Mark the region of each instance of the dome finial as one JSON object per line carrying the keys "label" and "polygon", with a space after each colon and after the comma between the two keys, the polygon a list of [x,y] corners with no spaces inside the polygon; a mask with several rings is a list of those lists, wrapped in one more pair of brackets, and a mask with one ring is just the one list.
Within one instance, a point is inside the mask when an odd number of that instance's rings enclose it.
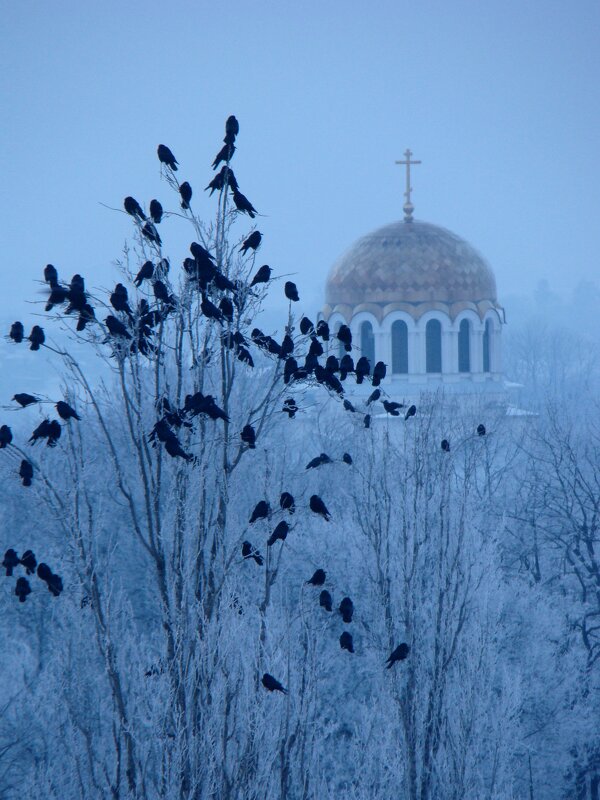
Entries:
{"label": "dome finial", "polygon": [[412,222],[414,207],[411,202],[411,197],[410,197],[412,189],[410,185],[410,166],[423,163],[420,161],[411,161],[412,150],[407,149],[404,154],[406,160],[397,161],[394,163],[406,166],[406,190],[404,194],[405,198],[405,202],[403,207],[404,213],[404,222]]}

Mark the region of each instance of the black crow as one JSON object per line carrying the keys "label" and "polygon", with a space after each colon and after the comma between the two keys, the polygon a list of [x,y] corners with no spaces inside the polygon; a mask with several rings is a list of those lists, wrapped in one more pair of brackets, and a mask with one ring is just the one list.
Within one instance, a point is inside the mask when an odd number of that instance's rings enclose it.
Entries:
{"label": "black crow", "polygon": [[286,359],[293,353],[294,349],[294,343],[292,337],[288,334],[286,334],[283,339],[281,345],[281,358]]}
{"label": "black crow", "polygon": [[298,410],[298,406],[293,398],[289,398],[284,401],[284,408],[281,410],[285,413],[287,413],[290,419],[294,418]]}
{"label": "black crow", "polygon": [[184,209],[189,209],[189,204],[191,200],[193,194],[191,185],[186,181],[179,186],[179,191],[181,198],[181,207]]}
{"label": "black crow", "polygon": [[2,565],[6,570],[6,576],[10,578],[13,574],[13,569],[20,564],[20,560],[17,554],[14,549],[10,548],[5,552],[4,559]]}
{"label": "black crow", "polygon": [[299,299],[298,291],[295,283],[291,282],[292,281],[287,281],[284,286],[284,293],[287,298],[291,301],[297,302]]}
{"label": "black crow", "polygon": [[27,459],[22,459],[19,471],[19,476],[21,477],[23,486],[28,487],[32,485],[33,467],[31,463]]}
{"label": "black crow", "polygon": [[312,577],[306,583],[316,586],[323,586],[326,580],[326,572],[322,569],[317,569],[314,573]]}
{"label": "black crow", "polygon": [[317,358],[324,354],[323,347],[314,334],[311,338],[311,344],[309,350],[309,355],[317,356]]}
{"label": "black crow", "polygon": [[331,458],[325,453],[321,453],[318,457],[313,458],[305,467],[306,470],[316,468],[324,464],[328,464],[333,463]]}
{"label": "black crow", "polygon": [[169,167],[174,171],[177,171],[177,167],[178,163],[174,156],[172,152],[168,147],[163,144],[159,144],[157,151],[158,157],[161,163],[163,163]]}
{"label": "black crow", "polygon": [[232,192],[233,200],[237,210],[243,213],[247,213],[253,220],[258,213],[246,196],[239,191],[237,187],[235,187]]}
{"label": "black crow", "polygon": [[0,428],[0,449],[4,449],[12,442],[13,436],[12,432],[10,427],[4,424]]}
{"label": "black crow", "polygon": [[167,288],[165,284],[160,280],[156,280],[153,285],[153,292],[156,299],[161,302],[168,304],[170,303],[170,296]]}
{"label": "black crow", "polygon": [[43,562],[40,562],[37,568],[37,575],[41,580],[46,581],[52,576],[52,572],[49,566]]}
{"label": "black crow", "polygon": [[27,595],[31,593],[31,590],[29,582],[25,577],[19,577],[16,584],[15,593],[18,597],[20,602],[25,603]]}
{"label": "black crow", "polygon": [[230,167],[223,166],[220,171],[207,186],[204,191],[211,189],[210,195],[212,195],[214,191],[221,191],[227,184],[232,191],[238,190],[238,183],[233,171]]}
{"label": "black crow", "polygon": [[294,497],[288,492],[283,492],[280,497],[280,506],[282,510],[288,510],[290,514],[295,512],[295,504]]}
{"label": "black crow", "polygon": [[324,320],[320,320],[317,324],[316,330],[316,334],[324,340],[322,341],[329,341],[330,335],[329,326]]}
{"label": "black crow", "polygon": [[371,420],[371,416],[370,414],[366,414],[364,418],[364,426],[367,430],[368,429],[370,428]]}
{"label": "black crow", "polygon": [[356,410],[352,403],[348,400],[346,398],[343,402],[343,406],[346,411],[353,412],[353,414]]}
{"label": "black crow", "polygon": [[153,275],[154,269],[154,264],[150,261],[146,261],[142,266],[139,271],[134,280],[135,285],[139,288],[144,279],[151,279]]}
{"label": "black crow", "polygon": [[319,601],[320,606],[329,612],[332,612],[332,599],[331,595],[327,590],[323,590],[320,594]]}
{"label": "black crow", "polygon": [[477,434],[480,436],[485,436],[486,434],[486,429],[484,425],[480,423],[477,427]]}
{"label": "black crow", "polygon": [[45,282],[49,284],[51,288],[57,285],[58,281],[58,274],[56,268],[52,264],[48,264],[44,269],[44,278]]}
{"label": "black crow", "polygon": [[179,441],[175,435],[173,434],[167,437],[164,443],[166,452],[173,458],[180,457],[189,462],[194,460],[194,457],[184,451]]}
{"label": "black crow", "polygon": [[137,217],[140,221],[146,221],[146,216],[141,207],[135,198],[128,196],[124,199],[124,207],[127,213],[135,218]]}
{"label": "black crow", "polygon": [[213,319],[219,322],[223,321],[223,315],[221,311],[210,301],[206,295],[203,295],[200,308],[203,315],[208,319]]}
{"label": "black crow", "polygon": [[374,386],[379,386],[381,382],[386,376],[386,365],[380,361],[376,363],[373,371],[372,384]]}
{"label": "black crow", "polygon": [[344,597],[341,602],[339,606],[339,611],[342,616],[344,623],[348,624],[352,622],[353,612],[354,614],[354,608],[352,600],[348,597]]}
{"label": "black crow", "polygon": [[51,574],[46,581],[49,590],[54,597],[58,597],[63,590],[63,585],[62,578],[55,574]]}
{"label": "black crow", "polygon": [[370,364],[368,359],[364,356],[359,358],[355,368],[356,378],[357,384],[362,384],[364,378],[370,374]]}
{"label": "black crow", "polygon": [[37,561],[34,553],[30,550],[26,550],[21,557],[20,562],[23,567],[24,565],[27,575],[34,574],[37,565]]}
{"label": "black crow", "polygon": [[56,445],[61,435],[62,430],[60,424],[57,420],[44,419],[34,431],[29,440],[32,444],[35,444],[37,440],[45,438],[47,440],[46,445],[52,447]]}
{"label": "black crow", "polygon": [[254,367],[254,362],[250,353],[246,348],[242,346],[238,346],[236,352],[236,356],[242,363],[246,363],[249,367]]}
{"label": "black crow", "polygon": [[446,452],[450,452],[450,444],[448,440],[444,438],[441,442],[441,447],[442,451]]}
{"label": "black crow", "polygon": [[45,310],[46,312],[50,312],[54,306],[63,304],[68,298],[70,294],[70,290],[66,287],[59,285],[57,285],[52,287],[46,303]]}
{"label": "black crow", "polygon": [[141,230],[143,236],[153,243],[159,246],[163,244],[160,236],[155,228],[153,223],[146,221]]}
{"label": "black crow", "polygon": [[348,631],[344,631],[340,636],[339,640],[340,642],[341,649],[347,650],[351,653],[354,653],[353,641],[352,636]]}
{"label": "black crow", "polygon": [[349,465],[353,465],[353,460],[350,454],[346,452],[345,452],[342,457],[343,462]]}
{"label": "black crow", "polygon": [[330,514],[321,498],[316,494],[311,496],[309,504],[310,510],[314,513],[319,515],[323,517],[326,521],[330,521]]}
{"label": "black crow", "polygon": [[289,529],[289,524],[284,520],[279,522],[267,542],[267,546],[271,546],[275,544],[277,540],[284,541],[288,535]]}
{"label": "black crow", "polygon": [[219,304],[219,309],[223,317],[231,322],[233,319],[234,310],[232,301],[227,297],[222,297],[222,298]]}
{"label": "black crow", "polygon": [[346,378],[348,373],[354,372],[354,363],[352,358],[347,352],[340,361],[340,378],[343,382]]}
{"label": "black crow", "polygon": [[132,338],[130,334],[123,323],[115,317],[110,315],[105,319],[105,323],[108,329],[110,335],[130,339]]}
{"label": "black crow", "polygon": [[367,401],[367,405],[369,405],[373,402],[378,401],[381,396],[381,390],[377,389],[375,389],[370,395]]}
{"label": "black crow", "polygon": [[255,230],[245,239],[240,248],[240,252],[245,253],[250,249],[255,251],[259,248],[262,239],[262,235],[260,231]]}
{"label": "black crow", "polygon": [[394,401],[383,400],[383,406],[386,412],[392,416],[399,417],[399,409],[402,408],[402,404]]}
{"label": "black crow", "polygon": [[94,310],[90,304],[87,303],[81,308],[76,327],[77,332],[82,332],[85,328],[88,323],[96,319]]}
{"label": "black crow", "polygon": [[229,418],[225,412],[217,405],[213,396],[209,395],[204,396],[200,391],[192,395],[185,396],[185,411],[190,412],[193,417],[199,414],[205,414],[214,421],[220,419],[228,423]]}
{"label": "black crow", "polygon": [[156,199],[152,199],[150,203],[150,213],[152,220],[155,224],[159,224],[161,222],[163,214],[163,208],[160,202]]}
{"label": "black crow", "polygon": [[405,415],[405,420],[406,420],[415,415],[417,410],[415,405],[413,403],[408,409]]}
{"label": "black crow", "polygon": [[72,418],[79,421],[82,419],[70,405],[63,401],[58,401],[55,407],[56,407],[57,412],[61,418],[66,421]]}
{"label": "black crow", "polygon": [[125,313],[131,317],[132,312],[128,302],[128,293],[126,287],[120,283],[116,283],[114,290],[111,294],[109,299],[111,304],[115,310]]}
{"label": "black crow", "polygon": [[239,123],[234,115],[230,115],[227,119],[225,125],[226,137],[224,141],[227,142],[228,138],[232,143],[239,132]]}
{"label": "black crow", "polygon": [[241,434],[241,438],[242,442],[246,443],[250,449],[255,449],[256,435],[255,431],[252,425],[248,424],[243,428]]}
{"label": "black crow", "polygon": [[283,687],[281,683],[268,673],[265,673],[262,677],[261,681],[264,687],[269,691],[279,691],[287,695],[287,690]]}
{"label": "black crow", "polygon": [[347,325],[342,324],[337,332],[337,337],[339,341],[343,344],[345,349],[347,352],[351,351],[352,345],[352,335],[350,329]]}
{"label": "black crow", "polygon": [[225,143],[224,145],[216,156],[212,164],[213,171],[217,168],[221,162],[229,162],[233,156],[236,149],[234,143]]}
{"label": "black crow", "polygon": [[242,545],[242,555],[244,559],[252,558],[258,564],[256,565],[262,566],[264,562],[262,555],[257,551],[249,541],[244,541]]}
{"label": "black crow", "polygon": [[410,649],[409,645],[406,643],[402,643],[393,650],[391,654],[387,660],[387,668],[390,669],[396,662],[401,661],[406,659],[409,653]]}
{"label": "black crow", "polygon": [[250,284],[250,287],[254,286],[260,283],[267,283],[270,279],[271,274],[272,270],[268,265],[262,265],[259,269],[254,276]]}
{"label": "black crow", "polygon": [[291,357],[286,359],[284,370],[283,379],[286,386],[294,376],[298,369],[298,364],[295,358]]}
{"label": "black crow", "polygon": [[339,371],[340,367],[339,362],[336,356],[330,354],[326,361],[325,368],[333,373]]}
{"label": "black crow", "polygon": [[39,398],[26,393],[18,393],[13,396],[12,400],[13,399],[23,407],[39,402]]}
{"label": "black crow", "polygon": [[306,317],[302,317],[300,321],[300,330],[303,335],[306,335],[314,329],[314,325],[310,319]]}
{"label": "black crow", "polygon": [[260,519],[268,518],[270,511],[270,507],[268,502],[264,500],[260,500],[256,505],[249,520],[250,525],[251,524]]}
{"label": "black crow", "polygon": [[30,350],[35,351],[39,350],[40,346],[45,342],[45,337],[43,329],[39,325],[34,325],[28,338],[31,343]]}
{"label": "black crow", "polygon": [[19,321],[15,321],[11,326],[9,335],[12,340],[16,343],[22,343],[24,336],[24,329],[23,324]]}
{"label": "black crow", "polygon": [[197,242],[192,242],[190,245],[190,251],[195,260],[200,264],[207,262],[214,262],[215,258],[210,252]]}

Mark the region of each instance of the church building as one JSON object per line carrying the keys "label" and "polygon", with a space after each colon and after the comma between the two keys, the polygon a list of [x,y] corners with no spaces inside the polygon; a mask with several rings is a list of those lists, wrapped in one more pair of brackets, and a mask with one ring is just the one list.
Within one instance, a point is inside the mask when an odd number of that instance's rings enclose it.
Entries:
{"label": "church building", "polygon": [[386,225],[365,235],[350,247],[331,268],[326,282],[326,303],[320,315],[334,333],[343,323],[350,327],[355,347],[373,364],[382,360],[387,366],[386,391],[403,395],[442,388],[450,392],[483,392],[499,396],[505,391],[502,370],[501,335],[505,320],[503,308],[498,303],[494,274],[484,258],[467,242],[445,228],[413,219],[409,168],[420,161],[411,161],[411,151],[407,150],[403,161],[395,162],[406,166],[406,188],[403,220]]}

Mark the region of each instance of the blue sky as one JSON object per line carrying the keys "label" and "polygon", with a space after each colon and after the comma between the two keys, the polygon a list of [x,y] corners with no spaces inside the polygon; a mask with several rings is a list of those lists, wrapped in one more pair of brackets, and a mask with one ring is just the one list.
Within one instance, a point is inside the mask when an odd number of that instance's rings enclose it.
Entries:
{"label": "blue sky", "polygon": [[[18,318],[41,310],[25,303],[41,288],[34,283],[47,262],[53,262],[65,277],[80,271],[92,286],[109,286],[116,279],[112,265],[132,227],[126,215],[106,210],[100,203],[120,207],[127,193],[146,203],[154,196],[175,205],[159,175],[156,145],[168,143],[181,163],[180,175],[194,186],[194,208],[207,217],[215,206],[202,191],[212,174],[210,164],[221,142],[225,117],[236,113],[241,129],[233,165],[242,190],[264,216],[259,226],[265,237],[261,257],[280,273],[296,272],[305,310],[312,313],[321,305],[326,272],[337,256],[362,234],[402,216],[404,175],[394,163],[408,146],[423,163],[413,171],[415,217],[446,226],[469,241],[486,256],[496,273],[500,296],[533,289],[543,277],[558,291],[566,292],[581,279],[597,279],[600,226],[600,68],[600,5],[596,2],[419,2],[227,2],[37,2],[25,1],[3,5],[0,39],[0,86],[3,113],[0,133],[2,268],[5,281],[0,303],[0,319]],[[182,261],[189,236],[176,219],[161,230],[174,262]],[[240,235],[249,227],[246,219],[239,224]]]}

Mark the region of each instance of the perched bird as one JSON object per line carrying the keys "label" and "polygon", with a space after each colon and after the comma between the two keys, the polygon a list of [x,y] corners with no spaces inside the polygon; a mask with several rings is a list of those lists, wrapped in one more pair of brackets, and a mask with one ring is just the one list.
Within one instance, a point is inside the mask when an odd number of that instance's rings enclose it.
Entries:
{"label": "perched bird", "polygon": [[82,419],[70,405],[63,401],[58,401],[55,406],[58,414],[63,420],[67,421],[72,418],[79,421]]}
{"label": "perched bird", "polygon": [[250,525],[251,524],[260,519],[263,519],[268,517],[270,513],[270,507],[268,502],[264,500],[260,500],[256,505],[249,520]]}
{"label": "perched bird", "polygon": [[298,406],[293,398],[289,398],[284,401],[284,408],[281,410],[285,413],[287,413],[289,418],[293,419],[298,411]]}
{"label": "perched bird", "polygon": [[189,204],[191,200],[192,196],[192,188],[190,184],[186,181],[179,186],[179,191],[181,198],[181,207],[184,209],[189,209]]}
{"label": "perched bird", "polygon": [[352,346],[352,335],[350,329],[346,324],[342,324],[337,332],[337,337],[339,341],[343,344],[346,351],[349,352]]}
{"label": "perched bird", "polygon": [[164,443],[166,452],[173,458],[180,457],[189,462],[194,461],[194,457],[192,455],[185,452],[175,434],[171,432],[171,435],[167,437]]}
{"label": "perched bird", "polygon": [[240,192],[237,186],[232,191],[233,200],[237,210],[243,213],[247,213],[253,220],[258,213],[246,196]]}
{"label": "perched bird", "polygon": [[312,577],[306,583],[316,586],[321,586],[325,583],[326,577],[326,572],[322,569],[317,569],[314,573]]}
{"label": "perched bird", "polygon": [[284,367],[283,379],[285,384],[289,384],[296,374],[298,370],[298,364],[295,358],[291,357],[286,359]]}
{"label": "perched bird", "polygon": [[0,427],[0,449],[4,449],[11,443],[13,439],[13,435],[10,427],[5,424]]}
{"label": "perched bird", "polygon": [[355,368],[356,378],[357,384],[362,384],[364,378],[370,374],[370,364],[368,359],[364,356],[359,358]]}
{"label": "perched bird", "polygon": [[340,365],[340,378],[343,382],[345,380],[348,374],[354,371],[354,363],[352,357],[347,353],[341,358]]}
{"label": "perched bird", "polygon": [[49,566],[43,562],[40,562],[37,568],[37,575],[41,580],[46,581],[52,576],[52,572]]}
{"label": "perched bird", "polygon": [[21,477],[23,486],[28,487],[32,485],[33,469],[32,465],[27,459],[23,459],[20,466],[19,475]]}
{"label": "perched bird", "polygon": [[364,416],[364,426],[367,430],[368,429],[370,428],[371,420],[371,416],[372,415],[368,414]]}
{"label": "perched bird", "polygon": [[31,343],[30,350],[34,351],[38,351],[40,347],[45,341],[45,335],[43,330],[39,325],[34,325],[28,338]]}
{"label": "perched bird", "polygon": [[49,590],[54,597],[58,597],[63,590],[63,585],[62,578],[55,574],[51,574],[49,578],[46,581]]}
{"label": "perched bird", "polygon": [[18,403],[23,407],[39,402],[39,398],[26,393],[19,393],[14,395],[12,399]]}
{"label": "perched bird", "polygon": [[15,321],[11,326],[9,335],[12,340],[16,343],[22,343],[24,336],[24,329],[23,324],[19,321]]}
{"label": "perched bird", "polygon": [[444,438],[441,442],[441,447],[442,451],[446,452],[450,452],[450,444],[448,440]]}
{"label": "perched bird", "polygon": [[229,162],[233,156],[236,149],[234,143],[225,143],[221,150],[217,154],[212,164],[213,171],[217,168],[221,162]]}
{"label": "perched bird", "polygon": [[262,566],[264,562],[262,555],[256,550],[250,542],[244,541],[242,545],[242,555],[244,559],[252,558],[258,564],[256,565]]}
{"label": "perched bird", "polygon": [[267,546],[271,546],[275,544],[277,540],[284,541],[288,535],[289,529],[289,524],[285,520],[281,520],[276,527],[267,542]]}
{"label": "perched bird", "polygon": [[156,280],[153,285],[153,291],[154,295],[157,300],[167,304],[171,303],[170,302],[170,296],[167,288],[165,284],[160,280]]}
{"label": "perched bird", "polygon": [[294,497],[288,492],[283,492],[280,497],[280,507],[282,510],[286,510],[290,513],[295,513],[295,504]]}
{"label": "perched bird", "polygon": [[223,317],[231,322],[233,318],[234,311],[233,304],[230,298],[226,297],[222,297],[219,305],[219,309]]}
{"label": "perched bird", "polygon": [[298,291],[295,283],[291,282],[292,281],[287,281],[284,286],[284,293],[287,298],[291,301],[297,302],[299,299]]}
{"label": "perched bird", "polygon": [[192,242],[189,249],[192,255],[198,264],[214,262],[215,258],[210,252],[197,242]]}
{"label": "perched bird", "polygon": [[287,690],[283,687],[281,683],[268,673],[265,673],[262,677],[261,681],[264,687],[269,691],[279,691],[287,695]]}
{"label": "perched bird", "polygon": [[66,286],[56,285],[51,288],[45,308],[45,312],[49,312],[53,309],[55,305],[61,305],[67,300],[70,294],[70,291]]}
{"label": "perched bird", "polygon": [[232,191],[238,190],[238,183],[233,171],[231,168],[225,165],[221,169],[209,184],[205,187],[205,191],[211,189],[210,195],[212,195],[214,191],[221,191],[227,184]]}
{"label": "perched bird", "polygon": [[209,395],[204,396],[200,391],[192,395],[187,395],[185,399],[184,410],[194,416],[200,414],[204,414],[214,421],[220,419],[227,423],[230,419],[225,412],[217,405],[213,396]]}
{"label": "perched bird", "polygon": [[120,337],[128,339],[132,338],[124,324],[114,316],[110,315],[105,318],[105,323],[111,336]]}
{"label": "perched bird", "polygon": [[321,453],[320,455],[314,458],[307,464],[305,468],[306,470],[316,468],[324,464],[328,464],[333,463],[331,458],[325,453]]}
{"label": "perched bird", "polygon": [[252,425],[248,424],[242,429],[241,435],[241,440],[251,449],[255,449],[256,435],[255,431]]}
{"label": "perched bird", "polygon": [[326,361],[325,368],[333,373],[339,371],[340,367],[339,361],[337,357],[333,355],[329,355]]}
{"label": "perched bird", "polygon": [[300,330],[303,335],[309,334],[314,328],[312,321],[307,317],[303,317],[300,321]]}
{"label": "perched bird", "polygon": [[348,624],[352,622],[353,612],[354,614],[354,608],[352,600],[348,597],[344,597],[341,602],[339,606],[339,611],[342,616],[344,623]]}
{"label": "perched bird", "polygon": [[115,310],[125,313],[129,316],[132,317],[132,312],[128,302],[128,293],[126,287],[121,283],[117,283],[109,299],[111,304]]}
{"label": "perched bird", "polygon": [[250,249],[255,251],[259,248],[262,239],[262,235],[260,231],[255,230],[245,239],[240,248],[240,252],[245,253]]}
{"label": "perched bird", "polygon": [[316,337],[317,336],[311,335],[311,344],[309,348],[309,354],[318,358],[324,353],[323,347]]}
{"label": "perched bird", "polygon": [[20,602],[23,603],[26,601],[26,597],[31,593],[31,588],[28,580],[24,577],[18,577],[15,589],[15,593],[18,597]]}
{"label": "perched bird", "polygon": [[44,269],[44,278],[45,282],[49,284],[51,288],[58,284],[58,274],[56,268],[52,264],[48,264]]}
{"label": "perched bird", "polygon": [[401,661],[406,659],[410,650],[410,646],[406,643],[402,643],[393,650],[391,654],[387,660],[387,668],[390,669],[396,662]]}
{"label": "perched bird", "polygon": [[317,324],[316,331],[317,336],[321,337],[325,341],[329,341],[330,335],[329,326],[324,320],[320,320]]}
{"label": "perched bird", "polygon": [[146,221],[146,216],[143,211],[136,199],[130,196],[126,196],[124,200],[124,207],[127,213],[133,217],[137,218],[141,221]]}
{"label": "perched bird", "polygon": [[243,363],[246,363],[249,367],[254,367],[254,362],[250,353],[246,348],[242,346],[238,346],[236,353],[237,358]]}
{"label": "perched bird", "polygon": [[60,424],[57,420],[50,421],[47,417],[38,426],[33,432],[29,440],[33,445],[40,439],[47,439],[46,446],[54,447],[57,443],[62,431]]}
{"label": "perched bird", "polygon": [[349,400],[345,399],[344,398],[343,405],[344,409],[347,411],[354,413],[356,412],[356,410],[354,406]]}
{"label": "perched bird", "polygon": [[206,295],[203,295],[203,298],[201,302],[201,311],[204,316],[208,319],[213,319],[219,322],[223,321],[223,315],[221,311],[210,301]]}
{"label": "perched bird", "polygon": [[10,548],[5,552],[4,559],[2,565],[6,570],[6,576],[10,578],[13,574],[13,569],[20,564],[20,560],[17,554],[14,549]]}
{"label": "perched bird", "polygon": [[153,223],[146,221],[141,230],[142,235],[153,243],[159,246],[163,244],[160,236],[155,228]]}
{"label": "perched bird", "polygon": [[27,575],[29,575],[34,573],[37,565],[37,561],[34,553],[30,550],[26,550],[21,557],[20,561],[21,565],[25,567]]}
{"label": "perched bird", "polygon": [[345,452],[342,457],[343,462],[349,465],[353,465],[353,460],[350,454],[346,452]]}
{"label": "perched bird", "polygon": [[327,590],[323,590],[320,594],[319,599],[319,605],[327,611],[332,613],[332,599],[331,595]]}
{"label": "perched bird", "polygon": [[258,270],[254,276],[250,284],[250,287],[254,286],[260,283],[267,283],[270,279],[271,274],[272,270],[268,265],[262,265]]}
{"label": "perched bird", "polygon": [[405,415],[405,421],[416,414],[416,407],[413,403],[408,409]]}
{"label": "perched bird", "polygon": [[159,144],[157,150],[157,154],[160,162],[171,168],[173,171],[177,171],[177,167],[178,163],[174,156],[172,152],[168,147],[163,144]]}
{"label": "perched bird", "polygon": [[155,224],[159,224],[161,222],[163,214],[163,208],[160,202],[156,199],[152,199],[150,203],[150,213],[152,220]]}
{"label": "perched bird", "polygon": [[344,631],[340,636],[339,640],[341,649],[349,651],[350,653],[354,653],[353,640],[352,635],[348,631]]}
{"label": "perched bird", "polygon": [[374,386],[379,386],[381,382],[386,376],[386,365],[380,361],[376,363],[373,371],[372,384]]}
{"label": "perched bird", "polygon": [[146,261],[142,266],[139,271],[134,280],[135,285],[139,288],[144,279],[152,279],[154,271],[154,264],[150,261]]}
{"label": "perched bird", "polygon": [[480,436],[485,436],[486,434],[486,429],[484,425],[480,423],[477,427],[477,434]]}
{"label": "perched bird", "polygon": [[399,409],[402,408],[402,404],[394,401],[383,400],[383,405],[386,412],[392,416],[399,416]]}
{"label": "perched bird", "polygon": [[230,141],[232,144],[239,131],[239,123],[234,115],[231,115],[227,118],[225,126],[226,136],[224,140],[227,144]]}
{"label": "perched bird", "polygon": [[311,496],[309,504],[310,510],[314,513],[319,515],[323,517],[326,521],[330,521],[330,514],[321,498],[316,494]]}
{"label": "perched bird", "polygon": [[286,334],[283,339],[281,345],[281,358],[286,359],[293,353],[294,349],[294,343],[292,337],[288,334]]}

